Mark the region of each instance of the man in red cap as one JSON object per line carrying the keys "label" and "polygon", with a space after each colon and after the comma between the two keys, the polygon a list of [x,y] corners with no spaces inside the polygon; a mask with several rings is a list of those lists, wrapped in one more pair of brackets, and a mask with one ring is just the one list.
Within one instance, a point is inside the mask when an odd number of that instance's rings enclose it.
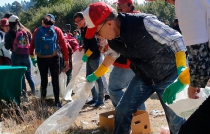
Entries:
{"label": "man in red cap", "polygon": [[[112,66],[114,66],[110,74],[109,79],[109,84],[108,86],[110,98],[114,107],[116,107],[118,103],[123,95],[124,94],[123,89],[126,88],[134,76],[135,75],[133,71],[130,68],[130,61],[127,59],[122,55],[120,55],[120,57],[116,59]],[[118,2],[113,3],[116,4],[117,4],[117,9],[118,13],[139,13],[139,11],[134,11],[134,9],[133,0],[118,0]],[[144,104],[142,104],[139,109],[141,110],[145,110],[146,109]]]}
{"label": "man in red cap", "polygon": [[163,107],[170,130],[172,134],[176,134],[179,130],[181,126],[186,120],[183,118],[176,115],[172,109],[170,109],[163,101],[167,98],[162,98],[165,89],[170,89],[177,87],[178,90],[170,90],[171,92],[169,96],[170,100],[169,104],[173,102],[176,98],[176,96],[170,96],[174,92],[178,92],[185,88],[188,83],[189,85],[189,69],[186,65],[186,54],[185,56],[186,47],[184,44],[183,39],[181,34],[158,20],[156,16],[149,14],[140,13],[132,14],[128,14],[116,13],[115,9],[103,2],[96,2],[91,4],[84,12],[84,16],[89,25],[86,34],[86,38],[90,38],[96,35],[98,38],[102,37],[108,39],[109,49],[103,62],[96,71],[87,77],[88,82],[92,82],[96,80],[107,72],[110,65],[121,55],[131,61],[131,68],[135,74],[123,96],[117,106],[116,109],[115,123],[114,134],[129,134],[132,114],[136,112],[138,107],[150,97],[155,92],[156,92]]}

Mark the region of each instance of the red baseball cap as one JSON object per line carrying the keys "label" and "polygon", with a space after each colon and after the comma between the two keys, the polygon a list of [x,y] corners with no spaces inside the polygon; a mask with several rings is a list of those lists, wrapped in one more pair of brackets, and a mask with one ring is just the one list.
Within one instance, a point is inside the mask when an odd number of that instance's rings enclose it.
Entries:
{"label": "red baseball cap", "polygon": [[6,18],[2,18],[0,22],[0,25],[3,26],[8,26],[9,24],[9,20]]}
{"label": "red baseball cap", "polygon": [[119,0],[116,2],[113,3],[116,4],[125,4],[129,3],[133,4],[134,3],[133,0]]}
{"label": "red baseball cap", "polygon": [[113,8],[107,4],[103,2],[96,2],[91,4],[90,4],[83,13],[85,19],[88,25],[88,26],[85,37],[89,39],[93,37],[94,37],[94,36],[96,32],[98,24],[99,25],[110,15],[113,10]]}

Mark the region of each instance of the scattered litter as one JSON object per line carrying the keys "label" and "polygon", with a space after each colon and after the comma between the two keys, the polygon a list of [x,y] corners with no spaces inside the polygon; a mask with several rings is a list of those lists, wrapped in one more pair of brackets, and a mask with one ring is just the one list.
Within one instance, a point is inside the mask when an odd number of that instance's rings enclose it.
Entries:
{"label": "scattered litter", "polygon": [[162,110],[155,110],[157,109],[153,110],[150,112],[150,115],[154,118],[161,116],[164,116],[165,114],[166,113]]}
{"label": "scattered litter", "polygon": [[106,109],[106,106],[104,105],[102,106],[101,106],[98,108],[105,109]]}
{"label": "scattered litter", "polygon": [[83,124],[88,125],[86,124],[90,124],[89,123],[83,120],[79,121]]}
{"label": "scattered litter", "polygon": [[96,130],[92,131],[92,134],[95,134],[100,132],[100,130]]}
{"label": "scattered litter", "polygon": [[109,115],[108,118],[114,118],[114,115]]}
{"label": "scattered litter", "polygon": [[159,128],[159,133],[162,134],[170,134],[170,131],[168,127],[166,126],[161,126],[160,130]]}

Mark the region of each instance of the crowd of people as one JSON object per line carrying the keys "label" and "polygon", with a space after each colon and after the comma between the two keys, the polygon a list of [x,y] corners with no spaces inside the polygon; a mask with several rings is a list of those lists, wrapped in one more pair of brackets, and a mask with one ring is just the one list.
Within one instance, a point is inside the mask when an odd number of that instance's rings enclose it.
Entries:
{"label": "crowd of people", "polygon": [[[94,86],[91,90],[92,98],[85,103],[96,108],[103,105],[106,99],[110,99],[115,108],[116,114],[115,119],[114,134],[131,134],[130,127],[132,116],[138,109],[143,110],[147,110],[144,103],[155,91],[158,96],[165,113],[169,128],[171,134],[205,134],[209,132],[208,127],[210,124],[210,100],[209,96],[203,103],[187,120],[179,116],[165,104],[172,104],[176,98],[176,94],[181,91],[189,84],[188,96],[193,99],[197,99],[200,89],[205,87],[210,77],[209,71],[210,53],[209,55],[210,23],[210,0],[164,0],[167,2],[175,5],[176,18],[173,23],[173,29],[169,25],[160,21],[155,15],[143,13],[136,11],[133,0],[119,0],[114,4],[117,4],[117,11],[109,5],[103,2],[95,2],[91,4],[82,12],[76,12],[73,19],[78,28],[71,33],[69,30],[65,31],[55,26],[56,18],[51,14],[47,14],[43,16],[40,27],[36,28],[32,35],[29,29],[22,25],[18,17],[12,14],[7,14],[1,19],[0,32],[0,65],[24,66],[28,67],[25,76],[31,89],[31,93],[35,95],[35,86],[31,74],[31,63],[39,68],[41,79],[41,102],[43,106],[47,105],[45,99],[48,80],[48,69],[51,73],[55,103],[54,106],[59,108],[62,107],[59,97],[59,74],[64,71],[67,76],[67,86],[71,79],[72,67],[72,54],[76,51],[85,51],[82,59],[86,64],[86,78],[88,82],[96,82],[98,86],[98,92]],[[23,95],[27,101],[27,91],[24,77],[22,81]],[[108,72],[111,65],[113,64],[108,83],[104,75]]]}

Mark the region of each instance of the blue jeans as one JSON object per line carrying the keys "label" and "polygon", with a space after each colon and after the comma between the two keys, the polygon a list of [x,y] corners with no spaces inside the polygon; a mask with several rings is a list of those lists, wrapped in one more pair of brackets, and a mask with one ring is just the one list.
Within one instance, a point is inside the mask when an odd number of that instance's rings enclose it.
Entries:
{"label": "blue jeans", "polygon": [[171,109],[164,103],[162,98],[165,88],[172,83],[173,83],[177,76],[175,76],[162,84],[156,85],[148,85],[139,78],[140,77],[134,76],[123,96],[116,108],[115,124],[114,133],[115,134],[129,134],[130,132],[130,128],[132,117],[132,113],[136,112],[138,107],[144,102],[155,92],[156,92],[162,105],[165,112],[165,113],[169,128],[172,134],[176,134],[179,130],[180,128],[186,121],[185,119],[178,116],[174,113],[172,109]]}
{"label": "blue jeans", "polygon": [[[92,100],[97,101],[100,103],[103,103],[104,101],[104,87],[103,82],[101,78],[101,77],[96,80],[96,81],[98,85],[98,90],[99,90],[98,94],[97,91],[95,87],[95,86],[91,89],[92,95],[93,99],[92,97]],[[88,59],[88,60],[86,64],[86,76],[90,75],[91,74],[99,67],[99,63],[100,57],[96,58],[98,59]]]}
{"label": "blue jeans", "polygon": [[[110,74],[109,79],[109,92],[110,98],[114,107],[116,107],[118,103],[122,97],[124,93],[122,90],[127,87],[134,76],[135,75],[133,71],[131,69],[127,69],[119,68],[114,66]],[[144,103],[140,106],[139,110],[140,108],[140,110],[144,110],[146,109]]]}
{"label": "blue jeans", "polygon": [[[31,92],[34,93],[35,93],[35,85],[32,77],[31,70],[30,56],[28,55],[20,55],[13,52],[11,56],[12,66],[25,66],[27,67],[27,71],[25,72],[25,76],[28,82],[31,89]],[[23,76],[22,83],[22,88],[24,92],[25,90],[25,94],[27,90],[26,91],[26,86],[25,79]]]}

